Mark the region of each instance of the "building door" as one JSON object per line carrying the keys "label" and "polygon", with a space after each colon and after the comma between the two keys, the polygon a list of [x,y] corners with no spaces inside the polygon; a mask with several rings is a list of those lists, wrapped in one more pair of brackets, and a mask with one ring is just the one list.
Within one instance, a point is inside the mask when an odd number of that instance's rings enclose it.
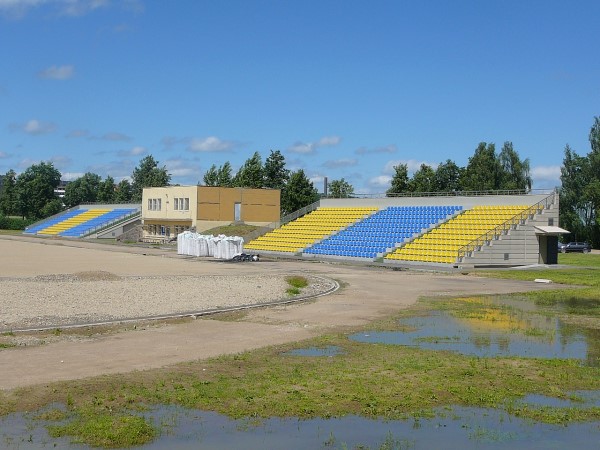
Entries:
{"label": "building door", "polygon": [[234,205],[234,221],[237,222],[241,221],[241,203],[237,203],[237,201]]}

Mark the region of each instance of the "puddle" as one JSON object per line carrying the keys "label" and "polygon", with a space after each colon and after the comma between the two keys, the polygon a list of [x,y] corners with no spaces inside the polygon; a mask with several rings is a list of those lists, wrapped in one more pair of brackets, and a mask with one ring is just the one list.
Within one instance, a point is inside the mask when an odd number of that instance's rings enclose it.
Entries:
{"label": "puddle", "polygon": [[[599,444],[600,422],[562,426],[534,423],[514,418],[501,411],[487,409],[455,407],[450,410],[439,410],[437,417],[393,421],[375,420],[354,416],[349,416],[337,419],[321,419],[301,420],[297,419],[231,420],[220,414],[173,407],[161,407],[148,414],[149,418],[163,427],[161,436],[153,442],[144,446],[135,448],[147,450],[169,449],[176,450],[189,450],[201,448],[220,449],[242,448],[247,449],[317,449],[321,448],[342,449],[370,448],[375,449],[437,448],[466,450],[471,449],[537,449],[560,448],[597,449]],[[10,450],[14,449],[31,450],[58,448],[71,450],[89,448],[49,438],[43,427],[36,421],[30,422],[22,415],[14,415],[0,420],[0,447]]]}
{"label": "puddle", "polygon": [[[472,299],[474,306],[471,310],[460,310],[453,314],[448,311],[432,311],[428,316],[402,319],[398,322],[405,331],[365,331],[351,335],[350,339],[360,342],[393,344],[418,347],[433,350],[447,350],[471,356],[484,357],[506,356],[546,358],[561,358],[577,359],[590,366],[600,366],[600,333],[595,330],[563,323],[559,318],[535,314],[531,304],[525,304],[523,310],[518,308],[520,302],[513,300],[487,307],[481,299]],[[469,299],[463,301],[468,303]]]}
{"label": "puddle", "polygon": [[560,398],[552,397],[536,394],[531,394],[526,396],[518,402],[520,403],[538,407],[569,408],[579,408],[600,407],[600,391],[576,391],[568,394],[570,398]]}
{"label": "puddle", "polygon": [[336,346],[327,346],[325,347],[313,347],[298,349],[296,349],[283,353],[283,355],[292,356],[319,357],[329,357],[339,355],[343,353],[340,347]]}

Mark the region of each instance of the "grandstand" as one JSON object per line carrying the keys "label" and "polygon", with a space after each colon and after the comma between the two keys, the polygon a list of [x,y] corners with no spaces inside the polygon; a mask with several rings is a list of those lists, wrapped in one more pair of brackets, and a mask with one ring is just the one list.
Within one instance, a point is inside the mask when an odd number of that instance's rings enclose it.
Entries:
{"label": "grandstand", "polygon": [[111,236],[120,235],[127,226],[139,220],[141,205],[131,204],[126,205],[81,205],[41,221],[25,229],[24,234],[46,237],[58,236],[72,238]]}
{"label": "grandstand", "polygon": [[556,264],[558,235],[567,231],[558,228],[558,195],[554,192],[550,194],[510,195],[443,195],[427,197],[411,197],[368,199],[324,199],[311,207],[312,211],[292,220],[276,223],[268,232],[249,241],[243,248],[270,254],[325,259],[346,259],[362,261],[378,261],[391,266],[420,266],[461,267],[512,266],[543,263]]}

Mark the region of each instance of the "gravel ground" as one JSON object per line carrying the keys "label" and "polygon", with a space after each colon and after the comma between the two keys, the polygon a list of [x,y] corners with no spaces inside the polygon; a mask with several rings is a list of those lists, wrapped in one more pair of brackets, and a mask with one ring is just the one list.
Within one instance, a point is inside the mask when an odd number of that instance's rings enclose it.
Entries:
{"label": "gravel ground", "polygon": [[[52,326],[164,315],[177,313],[198,312],[220,308],[259,304],[289,298],[285,291],[289,286],[282,275],[244,276],[137,276],[121,277],[108,272],[97,271],[72,274],[44,275],[31,278],[0,278],[0,289],[3,299],[0,314],[0,330]],[[301,296],[310,295],[330,289],[333,283],[318,278],[310,279],[310,285],[301,291]]]}

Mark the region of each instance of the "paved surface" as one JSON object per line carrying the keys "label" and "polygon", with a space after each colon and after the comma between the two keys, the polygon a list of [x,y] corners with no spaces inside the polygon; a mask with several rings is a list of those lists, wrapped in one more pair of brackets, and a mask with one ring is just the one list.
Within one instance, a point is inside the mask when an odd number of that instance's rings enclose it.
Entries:
{"label": "paved surface", "polygon": [[107,271],[120,276],[133,275],[230,274],[234,275],[307,273],[331,278],[340,282],[342,288],[334,293],[306,303],[252,310],[241,322],[226,322],[202,318],[191,322],[117,333],[88,341],[72,342],[64,341],[39,347],[9,349],[0,351],[0,389],[4,390],[61,380],[76,379],[99,375],[162,367],[181,362],[240,352],[265,346],[302,340],[327,331],[365,325],[375,319],[384,317],[412,304],[421,296],[503,293],[552,288],[545,284],[480,278],[458,274],[436,274],[303,261],[262,261],[258,263],[231,263],[180,257],[170,251],[79,242],[0,236],[0,272],[3,277],[29,277],[42,274],[73,273],[84,271]]}

